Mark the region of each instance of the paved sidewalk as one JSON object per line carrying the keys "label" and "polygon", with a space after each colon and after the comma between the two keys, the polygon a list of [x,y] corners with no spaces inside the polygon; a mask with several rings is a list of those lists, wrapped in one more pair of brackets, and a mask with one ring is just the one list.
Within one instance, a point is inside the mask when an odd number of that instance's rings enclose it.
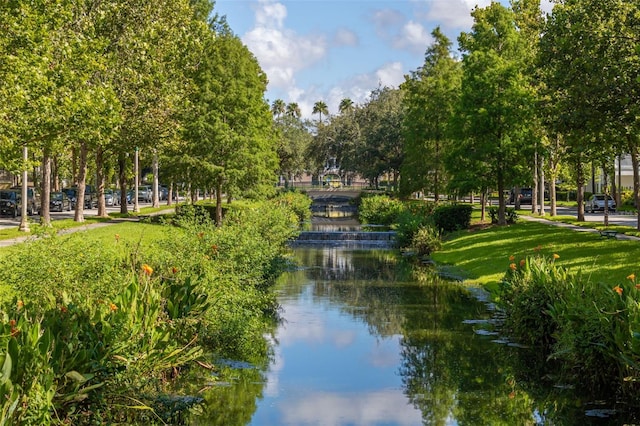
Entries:
{"label": "paved sidewalk", "polygon": [[[62,235],[85,231],[113,225],[118,223],[129,222],[139,222],[142,218],[159,215],[168,214],[175,212],[175,208],[174,208],[135,217],[121,218],[114,218],[106,222],[92,223],[80,225],[76,227],[61,230],[58,234]],[[15,244],[38,239],[39,237],[31,234],[4,240],[0,240],[0,248],[10,246]]]}
{"label": "paved sidewalk", "polygon": [[[523,215],[519,215],[518,217],[524,220],[541,223],[573,230],[579,232],[588,232],[597,234],[601,234],[599,230],[593,228],[580,226],[558,221],[554,221],[546,219],[543,217],[538,217]],[[615,239],[620,240],[640,241],[640,237],[632,236],[619,233],[615,236]]]}

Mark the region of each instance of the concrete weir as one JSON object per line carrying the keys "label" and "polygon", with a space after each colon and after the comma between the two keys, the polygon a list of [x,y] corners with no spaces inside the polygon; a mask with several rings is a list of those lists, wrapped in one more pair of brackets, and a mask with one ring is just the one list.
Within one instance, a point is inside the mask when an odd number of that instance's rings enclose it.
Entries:
{"label": "concrete weir", "polygon": [[350,231],[305,231],[300,233],[297,239],[289,244],[293,247],[308,246],[347,247],[352,248],[391,248],[395,247],[395,232],[390,231],[380,232]]}

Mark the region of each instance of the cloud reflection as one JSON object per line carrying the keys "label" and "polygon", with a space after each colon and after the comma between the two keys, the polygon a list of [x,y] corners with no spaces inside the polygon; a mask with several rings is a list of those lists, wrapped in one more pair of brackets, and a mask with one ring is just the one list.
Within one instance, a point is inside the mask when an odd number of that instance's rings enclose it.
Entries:
{"label": "cloud reflection", "polygon": [[400,391],[390,389],[363,394],[313,393],[307,395],[303,398],[285,400],[280,407],[284,424],[289,425],[319,425],[326,426],[350,424],[354,425],[391,424],[400,426],[405,425],[422,425],[421,413],[410,405]]}

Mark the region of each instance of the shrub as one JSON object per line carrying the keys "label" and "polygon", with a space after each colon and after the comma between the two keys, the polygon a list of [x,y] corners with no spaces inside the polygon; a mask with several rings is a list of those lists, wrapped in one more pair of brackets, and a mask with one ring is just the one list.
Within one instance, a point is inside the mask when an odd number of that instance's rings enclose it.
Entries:
{"label": "shrub", "polygon": [[272,200],[277,204],[282,205],[287,207],[297,215],[299,222],[309,221],[311,217],[311,207],[312,201],[310,197],[305,194],[292,190],[281,192],[281,193]]}
{"label": "shrub", "polygon": [[428,203],[421,202],[417,203],[407,203],[405,209],[397,216],[394,228],[397,233],[396,240],[399,247],[406,247],[411,245],[414,236],[422,226],[423,227],[434,224],[430,216],[434,207],[434,203]]}
{"label": "shrub", "polygon": [[435,227],[441,232],[452,232],[457,230],[469,228],[471,221],[472,206],[467,204],[452,204],[439,206],[433,211],[433,222]]}
{"label": "shrub", "polygon": [[358,214],[360,222],[364,224],[390,225],[394,223],[399,215],[404,210],[404,206],[401,201],[385,195],[376,195],[369,197],[362,197],[360,202]]}
{"label": "shrub", "polygon": [[628,277],[628,282],[613,286],[601,283],[592,283],[578,272],[574,274],[557,265],[555,258],[547,258],[542,256],[530,257],[517,263],[514,258],[502,282],[498,302],[505,312],[504,331],[520,342],[537,347],[551,360],[559,361],[559,380],[567,381],[593,393],[612,393],[621,392],[632,398],[636,398],[640,376],[640,315],[640,292],[633,274]]}
{"label": "shrub", "polygon": [[[507,207],[505,211],[505,219],[507,224],[512,224],[516,223],[518,216],[517,211],[511,207]],[[489,213],[492,224],[497,224],[499,216],[498,212],[498,207],[493,206],[489,208]]]}
{"label": "shrub", "polygon": [[411,243],[411,246],[419,256],[423,256],[430,255],[434,251],[439,250],[441,246],[441,239],[438,230],[432,226],[421,226],[413,236]]}

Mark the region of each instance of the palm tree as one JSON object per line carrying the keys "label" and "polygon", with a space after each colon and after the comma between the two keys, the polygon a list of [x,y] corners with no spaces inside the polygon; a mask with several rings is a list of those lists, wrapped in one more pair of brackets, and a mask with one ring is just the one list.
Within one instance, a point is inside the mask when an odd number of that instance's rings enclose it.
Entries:
{"label": "palm tree", "polygon": [[344,113],[353,109],[353,102],[352,100],[348,98],[343,98],[345,99],[342,99],[339,105],[339,109],[340,113]]}
{"label": "palm tree", "polygon": [[285,113],[285,102],[281,99],[277,99],[272,103],[271,110],[272,114],[278,118],[283,114]]}
{"label": "palm tree", "polygon": [[328,115],[328,108],[325,102],[321,101],[317,101],[314,105],[312,113],[314,114],[317,113],[319,114],[319,123],[322,122],[322,114]]}
{"label": "palm tree", "polygon": [[294,103],[289,103],[286,107],[286,114],[292,117],[296,118],[300,118],[301,114],[301,111],[299,106],[297,103],[293,102]]}

